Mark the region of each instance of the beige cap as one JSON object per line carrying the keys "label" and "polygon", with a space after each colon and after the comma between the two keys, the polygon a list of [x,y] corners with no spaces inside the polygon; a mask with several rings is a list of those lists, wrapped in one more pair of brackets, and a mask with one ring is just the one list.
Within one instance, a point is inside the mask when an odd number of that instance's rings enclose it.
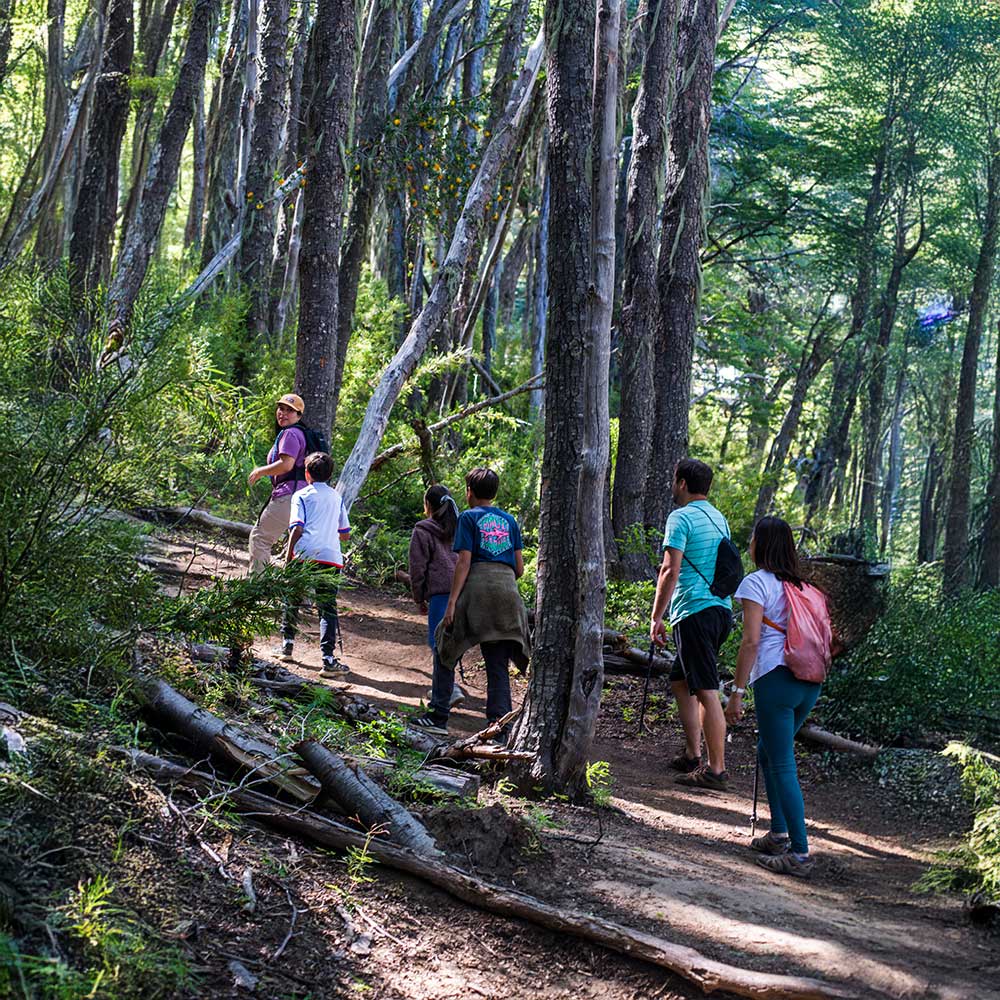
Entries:
{"label": "beige cap", "polygon": [[304,403],[302,399],[299,395],[292,393],[286,393],[277,400],[278,404],[283,404],[295,410],[301,415],[304,411]]}

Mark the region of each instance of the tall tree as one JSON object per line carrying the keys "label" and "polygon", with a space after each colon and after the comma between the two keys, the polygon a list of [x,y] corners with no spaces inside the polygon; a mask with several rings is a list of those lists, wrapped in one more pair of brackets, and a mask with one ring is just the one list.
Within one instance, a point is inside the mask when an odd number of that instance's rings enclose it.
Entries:
{"label": "tall tree", "polygon": [[[623,287],[619,334],[619,369],[621,392],[618,447],[615,468],[612,520],[615,538],[623,539],[631,528],[643,525],[646,482],[653,443],[655,397],[653,343],[659,323],[655,232],[657,212],[662,191],[675,52],[677,0],[641,0],[638,13],[644,56],[638,93],[633,110],[632,138],[625,204]],[[649,577],[652,567],[641,546],[620,546],[620,569],[629,580]]]}
{"label": "tall tree", "polygon": [[234,379],[237,385],[245,385],[251,372],[251,359],[267,335],[270,315],[272,256],[277,206],[272,201],[281,150],[282,127],[287,115],[288,71],[287,53],[290,17],[290,0],[263,0],[260,21],[260,60],[245,186],[240,264],[241,281],[247,298],[246,334],[234,364]]}
{"label": "tall tree", "polygon": [[12,20],[15,10],[15,0],[0,0],[0,85],[2,85],[6,77],[11,40],[12,32]]}
{"label": "tall tree", "polygon": [[124,235],[115,275],[109,293],[112,339],[124,336],[149,265],[176,181],[187,133],[192,121],[197,90],[203,86],[210,34],[218,12],[220,0],[195,0],[191,15],[188,37],[177,81],[151,154],[134,220]]}
{"label": "tall tree", "polygon": [[701,256],[709,191],[709,138],[712,84],[718,27],[717,0],[685,0],[679,12],[676,74],[677,88],[671,113],[665,196],[661,216],[661,235],[657,269],[659,312],[655,343],[655,430],[646,486],[645,521],[653,529],[662,529],[671,505],[671,485],[676,464],[687,453],[689,412],[694,342],[699,310],[701,286]]}
{"label": "tall tree", "polygon": [[308,185],[305,190],[300,269],[300,298],[296,358],[296,388],[304,400],[311,425],[329,433],[335,416],[339,263],[346,174],[343,150],[347,147],[352,106],[357,40],[353,0],[330,0],[318,7],[311,34],[309,58],[310,96],[307,114],[309,161]]}
{"label": "tall tree", "polygon": [[533,668],[515,738],[517,749],[535,752],[529,779],[533,785],[581,793],[594,731],[603,680],[602,641],[605,583],[603,524],[608,447],[608,371],[613,290],[619,34],[623,5],[615,0],[598,0],[596,32],[594,4],[588,0],[566,0],[546,8],[549,148],[548,165],[551,187],[548,339],[545,366],[547,394],[541,480],[538,572]]}
{"label": "tall tree", "polygon": [[983,532],[983,542],[980,557],[977,584],[980,589],[1000,587],[1000,325],[997,334],[997,356],[996,360],[992,433],[990,455],[990,473],[986,494],[986,514]]}
{"label": "tall tree", "polygon": [[133,0],[110,0],[99,76],[97,80],[95,99],[100,112],[90,117],[87,135],[87,156],[82,172],[82,181],[72,222],[69,252],[71,286],[78,297],[92,291],[109,277],[114,226],[118,203],[119,155],[128,120],[130,96],[129,79],[134,47],[133,16]]}

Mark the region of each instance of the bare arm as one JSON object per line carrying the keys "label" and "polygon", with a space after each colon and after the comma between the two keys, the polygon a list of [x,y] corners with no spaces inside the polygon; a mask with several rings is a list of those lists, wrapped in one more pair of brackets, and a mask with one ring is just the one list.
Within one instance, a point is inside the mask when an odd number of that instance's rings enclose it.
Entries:
{"label": "bare arm", "polygon": [[514,566],[515,576],[517,579],[521,578],[524,572],[524,567],[523,554],[522,550],[516,550],[515,555],[515,568]]}
{"label": "bare arm", "polygon": [[264,466],[257,467],[248,475],[248,482],[253,485],[262,478],[266,476],[273,476],[286,474],[294,468],[294,460],[293,456],[285,455],[279,455],[275,461]]}
{"label": "bare arm", "polygon": [[[741,602],[743,607],[743,635],[737,658],[735,685],[737,689],[745,688],[758,653],[763,615],[762,605],[745,597]],[[731,695],[725,711],[727,720],[732,723],[740,719],[743,711],[742,696],[737,690]]]}
{"label": "bare arm", "polygon": [[454,571],[452,585],[448,604],[443,619],[446,627],[450,626],[453,620],[457,601],[466,582],[471,565],[472,554],[470,550],[464,550],[458,553],[458,560]]}
{"label": "bare arm", "polygon": [[663,560],[659,571],[655,597],[651,616],[650,631],[651,641],[657,645],[664,645],[666,641],[666,633],[663,617],[668,607],[676,586],[681,567],[683,554],[679,549],[667,548],[664,552]]}
{"label": "bare arm", "polygon": [[298,540],[303,536],[303,525],[296,525],[290,529],[285,558],[287,566],[294,558],[294,547]]}

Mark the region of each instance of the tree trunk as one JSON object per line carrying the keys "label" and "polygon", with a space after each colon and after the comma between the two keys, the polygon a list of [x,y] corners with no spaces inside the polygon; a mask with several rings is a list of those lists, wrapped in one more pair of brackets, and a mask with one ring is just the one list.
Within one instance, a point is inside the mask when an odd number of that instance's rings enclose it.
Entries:
{"label": "tree trunk", "polygon": [[302,240],[299,263],[300,300],[296,356],[296,391],[303,397],[309,424],[329,435],[335,416],[339,263],[346,174],[343,152],[349,141],[357,41],[354,3],[349,0],[330,0],[318,7],[310,41],[310,98],[307,121],[312,152],[304,198]]}
{"label": "tree trunk", "polygon": [[984,589],[1000,587],[1000,327],[998,325],[993,418],[990,458],[990,474],[986,494],[986,513],[977,584],[980,589]]}
{"label": "tree trunk", "polygon": [[[753,523],[771,512],[774,499],[791,445],[794,439],[809,390],[829,356],[829,337],[822,331],[814,337],[811,346],[807,344],[797,371],[791,399],[779,430],[772,443],[764,469],[753,516]],[[829,295],[817,320],[818,325],[830,301]]]}
{"label": "tree trunk", "polygon": [[646,488],[645,519],[648,527],[662,531],[671,504],[671,488],[676,464],[688,451],[688,420],[695,330],[697,325],[701,286],[700,252],[704,238],[709,178],[709,132],[711,117],[711,91],[717,27],[717,0],[685,0],[679,12],[678,35],[677,92],[671,114],[665,197],[661,217],[661,236],[657,275],[660,306],[654,345],[655,367],[655,430]]}
{"label": "tree trunk", "polygon": [[195,0],[186,48],[175,88],[165,115],[156,144],[152,151],[134,223],[130,226],[119,256],[118,268],[109,293],[112,312],[111,328],[124,336],[153,252],[175,183],[186,137],[193,116],[196,90],[203,86],[211,27],[217,15],[220,0]]}
{"label": "tree trunk", "polygon": [[215,113],[209,121],[207,138],[209,171],[206,199],[207,211],[200,267],[205,268],[232,236],[238,213],[236,198],[236,184],[239,143],[239,115],[243,94],[248,22],[248,5],[246,0],[232,0],[226,41],[212,103]]}
{"label": "tree trunk", "polygon": [[944,588],[947,596],[955,596],[971,580],[969,572],[969,518],[971,493],[972,453],[979,351],[983,328],[989,304],[1000,226],[1000,135],[994,132],[990,137],[987,165],[987,191],[982,239],[969,304],[969,317],[962,357],[953,436],[952,458],[948,480],[949,487],[944,549]]}
{"label": "tree trunk", "polygon": [[2,85],[6,77],[12,32],[12,20],[15,9],[15,0],[0,0],[0,85]]}
{"label": "tree trunk", "polygon": [[[533,226],[525,220],[518,230],[510,249],[503,259],[498,297],[498,324],[504,328],[509,328],[512,322],[519,280],[524,269],[532,243]],[[524,307],[528,308],[527,298]]]}
{"label": "tree trunk", "polygon": [[[539,219],[535,237],[535,254],[533,268],[533,284],[531,302],[526,301],[526,310],[531,310],[532,322],[530,373],[533,377],[541,374],[544,370],[547,334],[549,295],[549,280],[548,263],[551,197],[551,181],[547,163],[548,155],[548,134],[546,130],[541,155],[543,178]],[[537,419],[544,409],[544,392],[532,396],[529,410],[533,419]]]}
{"label": "tree trunk", "polygon": [[133,0],[110,0],[99,79],[96,83],[95,98],[99,112],[90,117],[87,139],[87,156],[73,220],[69,254],[71,287],[78,301],[107,280],[110,269],[114,224],[118,203],[119,156],[129,114],[129,78],[133,52]]}
{"label": "tree trunk", "polygon": [[[659,305],[653,229],[662,187],[674,65],[677,11],[676,0],[642,0],[638,14],[644,38],[645,55],[638,94],[633,111],[633,133],[628,173],[625,216],[622,307],[619,330],[620,341],[619,362],[621,394],[618,446],[615,468],[612,519],[615,538],[626,539],[630,529],[643,526],[646,484],[653,444],[655,398],[653,344],[659,324]],[[620,545],[619,566],[624,577],[631,580],[648,579],[652,569],[644,546]]]}
{"label": "tree trunk", "polygon": [[263,0],[260,27],[260,73],[258,77],[245,186],[240,267],[241,284],[247,297],[246,329],[243,342],[234,359],[234,385],[246,385],[253,371],[252,359],[267,336],[270,307],[272,252],[274,240],[276,207],[272,199],[281,151],[282,124],[287,114],[288,66],[287,54],[290,14],[290,0]]}
{"label": "tree trunk", "polygon": [[396,33],[399,17],[399,0],[373,0],[368,29],[362,47],[357,85],[358,101],[352,193],[338,275],[339,280],[333,413],[335,417],[353,325],[362,265],[367,251],[371,221],[378,190],[378,149],[387,113],[387,81],[391,58],[396,46]]}
{"label": "tree trunk", "polygon": [[207,146],[205,110],[204,87],[199,87],[196,93],[195,109],[193,129],[193,164],[191,198],[184,236],[185,249],[192,248],[197,253],[201,248],[205,206],[207,179]]}
{"label": "tree trunk", "polygon": [[586,0],[567,0],[546,8],[549,147],[547,172],[551,180],[549,339],[545,365],[547,396],[540,504],[538,571],[533,666],[523,710],[515,734],[515,750],[535,754],[524,782],[577,795],[585,790],[585,770],[595,727],[603,678],[602,642],[605,587],[603,532],[604,487],[608,455],[608,370],[614,263],[614,214],[618,49],[621,3],[600,0],[596,8]]}
{"label": "tree trunk", "polygon": [[903,466],[903,402],[907,384],[906,356],[905,351],[897,377],[889,436],[889,450],[888,469],[882,493],[879,550],[883,559],[890,547],[894,526],[900,521],[901,513],[896,507]]}
{"label": "tree trunk", "polygon": [[[156,94],[146,88],[139,98],[132,133],[130,181],[126,203],[123,212],[120,233],[120,245],[124,245],[129,230],[137,212],[148,167],[150,152],[149,136],[156,104]],[[179,0],[166,0],[163,10],[146,8],[145,15],[140,4],[140,17],[138,47],[142,54],[143,73],[148,79],[161,75],[160,61],[170,38]],[[234,0],[235,7],[240,0]]]}
{"label": "tree trunk", "polygon": [[861,370],[862,354],[859,342],[867,322],[876,266],[876,248],[881,212],[886,200],[885,180],[888,139],[884,127],[882,142],[876,155],[858,247],[857,275],[852,301],[851,325],[836,365],[825,431],[816,448],[815,464],[806,492],[807,522],[828,505],[838,471],[842,472],[850,452],[849,430],[857,396],[856,387]]}
{"label": "tree trunk", "polygon": [[369,777],[358,764],[352,766],[314,740],[308,739],[295,744],[294,749],[323,787],[344,809],[348,816],[356,815],[363,825],[371,830],[385,830],[392,841],[419,854],[433,856],[441,854],[425,827]]}
{"label": "tree trunk", "polygon": [[370,400],[354,446],[343,468],[337,487],[348,508],[356,499],[385,430],[391,410],[404,384],[416,367],[432,335],[440,326],[460,286],[465,269],[469,266],[472,247],[477,244],[495,181],[512,151],[531,103],[543,49],[543,40],[539,35],[529,51],[504,115],[485,150],[475,179],[470,187],[446,257],[436,276],[428,299],[381,378]]}
{"label": "tree trunk", "polygon": [[936,558],[938,528],[937,509],[936,502],[943,466],[936,442],[931,441],[925,463],[921,491],[920,504],[917,561],[922,564],[933,562]]}

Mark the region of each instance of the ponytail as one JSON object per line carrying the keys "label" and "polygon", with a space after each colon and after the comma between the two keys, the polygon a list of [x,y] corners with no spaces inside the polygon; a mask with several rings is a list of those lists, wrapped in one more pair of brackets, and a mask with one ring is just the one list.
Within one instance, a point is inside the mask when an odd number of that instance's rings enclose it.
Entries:
{"label": "ponytail", "polygon": [[440,525],[448,541],[453,540],[456,531],[459,511],[457,505],[446,486],[438,484],[430,487],[426,492],[424,498],[425,503],[432,513],[432,519]]}

